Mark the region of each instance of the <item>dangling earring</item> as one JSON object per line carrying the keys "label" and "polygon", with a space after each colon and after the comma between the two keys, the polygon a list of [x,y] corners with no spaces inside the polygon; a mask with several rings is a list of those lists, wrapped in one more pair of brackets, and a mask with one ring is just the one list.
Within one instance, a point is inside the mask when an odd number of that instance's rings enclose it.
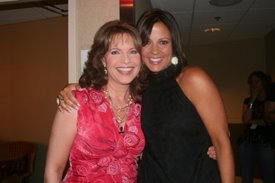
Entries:
{"label": "dangling earring", "polygon": [[109,74],[108,73],[106,66],[105,62],[104,64],[103,62],[104,70],[105,75]]}
{"label": "dangling earring", "polygon": [[171,62],[173,65],[177,65],[178,63],[178,58],[176,57],[172,57]]}

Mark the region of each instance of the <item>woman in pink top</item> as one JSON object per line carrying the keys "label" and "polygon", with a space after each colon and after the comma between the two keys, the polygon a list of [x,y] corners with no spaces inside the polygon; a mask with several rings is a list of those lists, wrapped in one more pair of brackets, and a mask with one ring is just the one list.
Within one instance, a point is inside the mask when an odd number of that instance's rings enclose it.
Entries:
{"label": "woman in pink top", "polygon": [[[45,171],[45,183],[52,183],[60,182],[69,183],[86,183],[90,182],[107,183],[115,182],[120,183],[136,182],[137,172],[137,161],[144,147],[145,142],[140,123],[140,113],[141,109],[140,100],[140,94],[143,88],[142,84],[142,78],[147,78],[140,72],[141,66],[141,60],[140,56],[141,44],[141,40],[136,29],[129,25],[118,21],[111,21],[103,25],[95,35],[94,42],[89,53],[88,59],[83,73],[79,80],[79,84],[84,89],[74,91],[76,97],[80,105],[79,109],[70,113],[57,111],[53,124],[50,139]],[[70,166],[63,180],[62,176],[69,157]]]}

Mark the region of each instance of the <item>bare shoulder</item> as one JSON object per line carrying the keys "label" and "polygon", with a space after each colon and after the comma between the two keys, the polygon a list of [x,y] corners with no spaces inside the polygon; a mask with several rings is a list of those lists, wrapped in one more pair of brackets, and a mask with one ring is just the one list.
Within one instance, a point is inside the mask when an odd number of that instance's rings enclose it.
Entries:
{"label": "bare shoulder", "polygon": [[194,98],[199,98],[205,95],[206,93],[207,92],[212,90],[215,89],[215,85],[214,83],[208,74],[205,70],[199,67],[195,66],[187,66],[182,70],[181,74],[177,77],[177,81],[179,85],[188,98],[192,100]]}
{"label": "bare shoulder", "polygon": [[197,86],[197,84],[204,84],[202,83],[206,82],[211,79],[207,73],[206,71],[199,67],[195,66],[188,66],[184,68],[181,73],[178,77],[177,80],[181,86],[184,86],[188,84],[190,86]]}

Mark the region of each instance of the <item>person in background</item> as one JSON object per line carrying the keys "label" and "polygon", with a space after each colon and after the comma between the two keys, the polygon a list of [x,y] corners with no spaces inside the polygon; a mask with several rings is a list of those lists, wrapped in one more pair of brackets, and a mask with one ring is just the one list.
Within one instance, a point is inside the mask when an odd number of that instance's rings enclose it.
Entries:
{"label": "person in background", "polygon": [[[152,9],[145,12],[138,21],[137,26],[141,36],[143,44],[142,51],[142,60],[146,66],[143,72],[148,72],[150,79],[150,83],[142,95],[142,128],[145,135],[146,142],[141,161],[139,165],[138,178],[138,183],[180,183],[184,182],[205,183],[232,183],[235,181],[233,156],[229,136],[228,126],[223,103],[218,90],[214,83],[207,73],[201,68],[188,65],[184,53],[179,29],[174,17],[169,12],[158,9]],[[77,107],[77,103],[70,91],[78,86],[70,85],[62,91],[59,96],[61,100],[60,110],[72,110],[71,108]],[[215,149],[217,161],[210,159],[205,152],[212,143]]]}
{"label": "person in background", "polygon": [[274,174],[273,172],[274,177],[273,178],[275,183],[275,82],[273,82],[270,86],[268,90],[267,98],[265,104],[265,111],[264,115],[266,122],[268,122],[271,126],[271,145],[273,150],[274,156]]}
{"label": "person in background", "polygon": [[[137,161],[144,147],[145,142],[140,123],[140,113],[141,109],[140,100],[140,93],[142,89],[142,82],[143,74],[139,72],[141,67],[141,59],[140,55],[141,45],[141,40],[139,34],[135,28],[125,23],[116,20],[105,23],[98,31],[95,36],[84,71],[79,80],[79,84],[83,89],[74,91],[74,94],[80,105],[79,109],[68,113],[64,113],[57,111],[53,124],[50,138],[45,170],[45,183],[60,183],[58,182],[70,183],[111,182],[121,182],[134,183],[137,179]],[[64,179],[62,180],[63,172],[69,156],[70,166]]]}
{"label": "person in background", "polygon": [[267,122],[273,122],[274,124],[275,120],[275,82],[273,82],[268,89],[268,93],[266,101],[265,116]]}
{"label": "person in background", "polygon": [[267,97],[267,89],[270,83],[270,77],[262,71],[254,71],[249,75],[248,79],[248,83],[250,91],[250,96],[246,98],[243,103],[243,124],[245,125],[245,129],[242,141],[240,145],[240,160],[242,180],[243,183],[253,183],[253,178],[255,166],[257,162],[258,162],[263,179],[264,183],[273,183],[274,175],[274,157],[273,152],[271,147],[270,138],[271,126],[267,122],[264,117],[265,104]]}

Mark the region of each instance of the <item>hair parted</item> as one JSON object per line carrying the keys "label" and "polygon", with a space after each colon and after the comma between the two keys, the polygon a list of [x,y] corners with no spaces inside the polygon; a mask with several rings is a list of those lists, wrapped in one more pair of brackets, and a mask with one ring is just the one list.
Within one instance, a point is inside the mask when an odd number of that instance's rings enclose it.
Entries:
{"label": "hair parted", "polygon": [[[107,84],[107,80],[106,76],[104,72],[104,67],[102,61],[102,59],[107,52],[112,41],[115,36],[122,36],[126,34],[132,37],[134,41],[135,46],[139,53],[141,53],[141,49],[142,43],[139,33],[136,28],[124,22],[117,20],[113,20],[115,21],[110,21],[101,26],[95,35],[93,43],[90,50],[88,54],[88,59],[85,63],[85,67],[83,72],[79,80],[80,87],[92,87],[97,89],[101,88]],[[139,101],[140,96],[145,86],[146,80],[147,82],[147,77],[143,76],[142,70],[137,77],[130,83],[130,92],[134,100]]]}

